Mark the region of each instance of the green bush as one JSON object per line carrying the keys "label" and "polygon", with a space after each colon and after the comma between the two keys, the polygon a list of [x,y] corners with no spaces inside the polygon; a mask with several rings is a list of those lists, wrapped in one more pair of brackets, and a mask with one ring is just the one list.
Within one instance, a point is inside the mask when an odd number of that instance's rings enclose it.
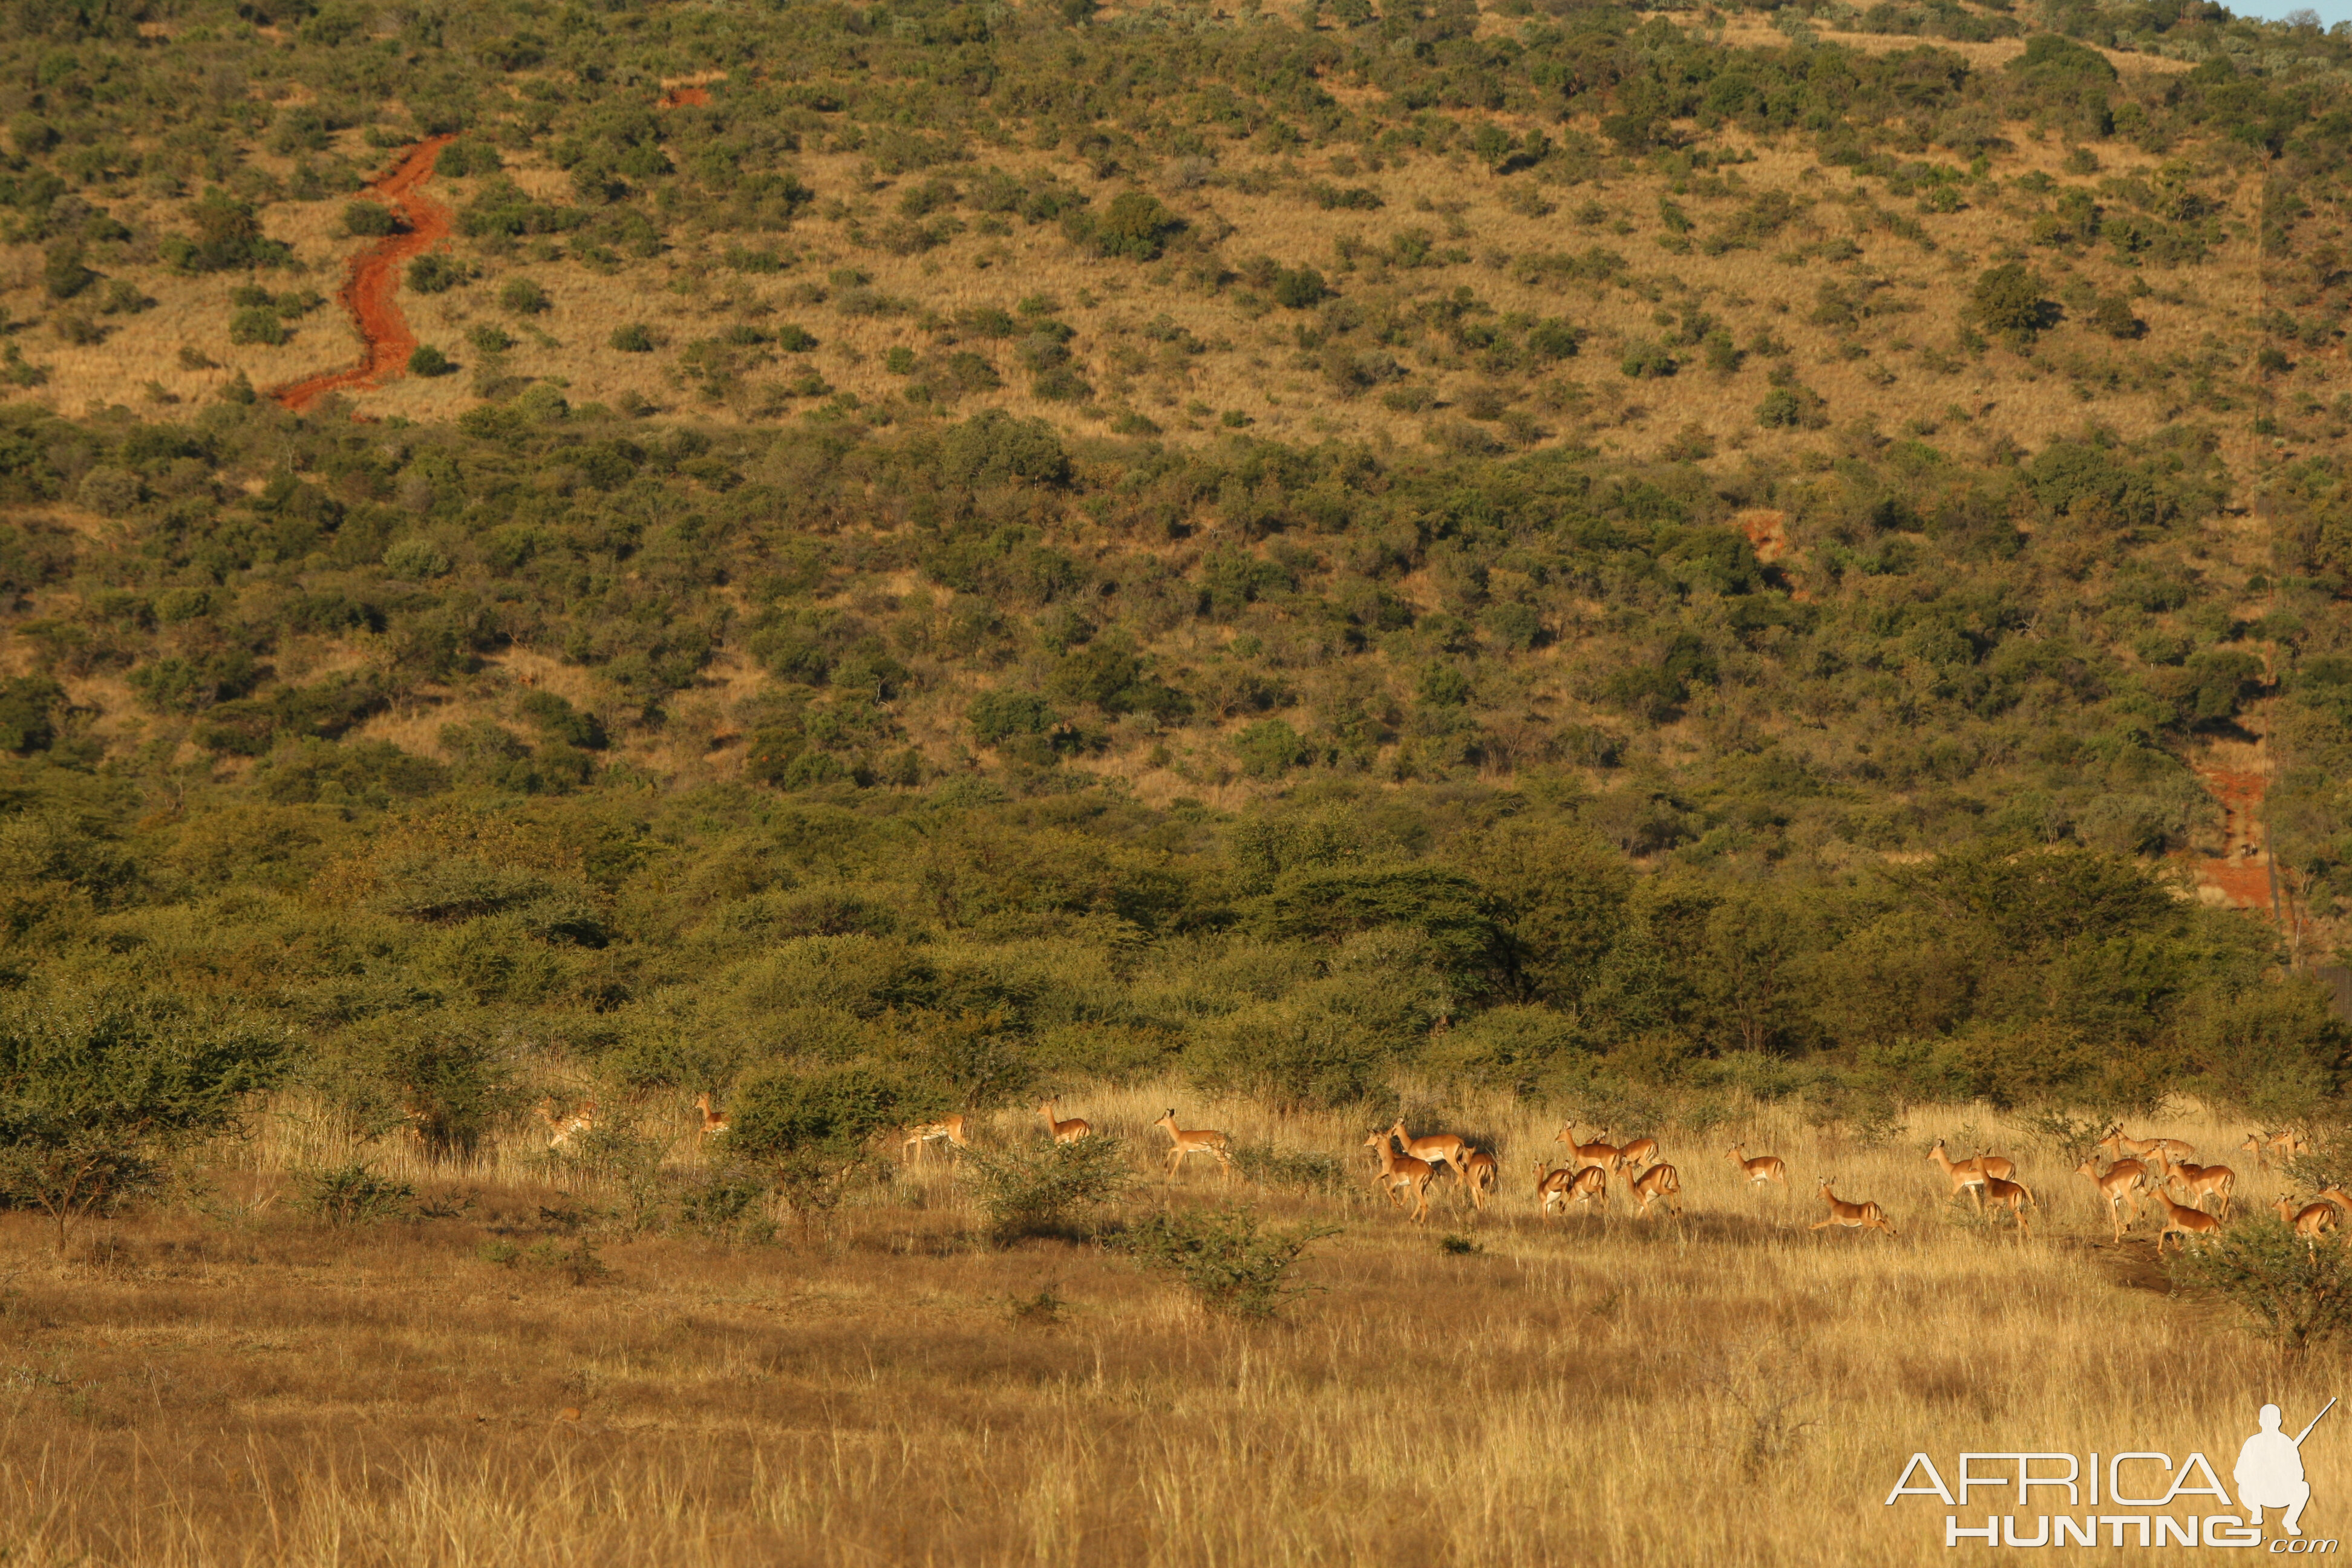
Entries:
{"label": "green bush", "polygon": [[633,353],[652,353],[656,347],[656,342],[648,328],[644,323],[630,323],[615,329],[608,340],[610,347],[620,352]]}
{"label": "green bush", "polygon": [[1149,1270],[1171,1276],[1190,1290],[1206,1311],[1261,1321],[1276,1315],[1286,1304],[1315,1289],[1293,1281],[1290,1274],[1318,1241],[1339,1233],[1339,1227],[1305,1226],[1268,1231],[1255,1212],[1236,1208],[1162,1212],[1126,1229],[1112,1244]]}
{"label": "green bush", "polygon": [[444,376],[454,373],[458,367],[439,349],[428,344],[420,344],[411,353],[406,367],[412,374],[427,378]]}
{"label": "green bush", "polygon": [[234,344],[281,345],[289,340],[290,335],[278,312],[269,308],[247,308],[236,311],[232,316],[229,328],[229,340]]}
{"label": "green bush", "polygon": [[338,1229],[404,1216],[409,1213],[417,1194],[411,1184],[375,1174],[363,1162],[296,1175],[299,1206]]}
{"label": "green bush", "polygon": [[2190,1242],[2168,1264],[2174,1282],[2181,1288],[2210,1291],[2241,1313],[2253,1331],[2289,1353],[2303,1352],[2340,1337],[2352,1324],[2352,1253],[2331,1241],[2314,1247],[2274,1215],[2260,1212],[2237,1222],[2211,1239]]}
{"label": "green bush", "polygon": [[398,215],[390,208],[377,202],[362,200],[348,203],[343,209],[342,220],[345,230],[352,236],[364,237],[388,237],[402,231],[403,226]]}
{"label": "green bush", "polygon": [[1976,319],[1989,331],[2021,341],[2030,340],[2056,321],[2056,307],[2045,298],[2044,280],[2020,263],[2010,262],[1981,272],[1971,292],[1971,307]]}
{"label": "green bush", "polygon": [[517,277],[509,279],[502,285],[499,295],[499,307],[510,314],[531,315],[541,313],[551,308],[551,301],[542,287],[530,278]]}
{"label": "green bush", "polygon": [[406,286],[419,293],[433,294],[447,291],[468,281],[471,275],[465,264],[448,254],[437,251],[419,258],[409,265],[406,274]]}
{"label": "green bush", "polygon": [[993,1152],[966,1150],[962,1162],[973,1183],[978,1203],[989,1220],[991,1237],[1001,1246],[1025,1237],[1049,1237],[1080,1240],[1086,1233],[1086,1215],[1118,1196],[1133,1181],[1124,1144],[1117,1138],[1097,1134],[1066,1143],[1044,1143]]}

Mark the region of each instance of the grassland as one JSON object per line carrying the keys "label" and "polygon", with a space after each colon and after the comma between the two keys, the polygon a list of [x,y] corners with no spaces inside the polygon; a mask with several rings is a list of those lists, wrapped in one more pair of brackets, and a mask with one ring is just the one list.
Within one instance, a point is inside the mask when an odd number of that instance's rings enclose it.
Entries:
{"label": "grassland", "polygon": [[[2224,1474],[2262,1399],[2315,1411],[2342,1374],[2334,1352],[2284,1365],[2208,1304],[2168,1296],[2145,1227],[2114,1248],[2084,1183],[1982,1106],[1916,1106],[1894,1141],[1867,1149],[1773,1108],[1748,1107],[1704,1134],[1661,1129],[1685,1187],[1682,1219],[1633,1222],[1620,1190],[1610,1215],[1538,1220],[1524,1174],[1555,1127],[1510,1103],[1482,1107],[1509,1179],[1484,1216],[1444,1198],[1426,1232],[1404,1223],[1356,1176],[1331,1194],[1252,1190],[1203,1170],[1137,1188],[1128,1210],[1235,1199],[1344,1227],[1305,1268],[1318,1292],[1261,1326],[1205,1318],[1169,1284],[1088,1247],[1041,1241],[994,1250],[944,1161],[860,1192],[808,1244],[743,1247],[601,1232],[608,1275],[583,1284],[532,1262],[484,1262],[483,1241],[576,1247],[575,1228],[548,1220],[619,1205],[519,1136],[465,1173],[417,1164],[393,1144],[364,1151],[435,1197],[474,1200],[465,1215],[333,1232],[292,1212],[289,1170],[344,1153],[291,1101],[212,1177],[211,1218],[172,1211],[86,1231],[62,1261],[21,1217],[5,1230],[7,1382],[0,1422],[1,1542],[21,1561],[107,1563],[1317,1563],[1357,1561],[1885,1563],[1943,1561],[1939,1504],[1881,1505],[1912,1451],[2201,1449]],[[2011,1148],[2045,1208],[2031,1237],[1978,1221],[1919,1153],[1933,1134]],[[1287,1149],[1354,1150],[1355,1121],[1194,1101],[1185,1114]],[[1157,1167],[1150,1121],[1179,1087],[1153,1085],[1069,1102]],[[1811,1231],[1817,1173],[1886,1205],[1900,1237]],[[2331,1535],[2352,1473],[2342,1442],[2312,1442],[2313,1535]],[[1793,1190],[1747,1191],[1721,1152],[1735,1138],[1788,1159]],[[2190,1110],[2161,1124],[2211,1149],[2242,1132]],[[1041,1135],[1008,1112],[981,1135],[985,1144]],[[677,1160],[694,1160],[686,1116],[649,1106],[678,1136]]]}

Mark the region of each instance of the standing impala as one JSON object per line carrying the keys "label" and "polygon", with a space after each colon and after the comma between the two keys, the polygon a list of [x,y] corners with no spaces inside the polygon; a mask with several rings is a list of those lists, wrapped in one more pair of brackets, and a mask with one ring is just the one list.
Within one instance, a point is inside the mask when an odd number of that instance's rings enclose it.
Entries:
{"label": "standing impala", "polygon": [[2137,1141],[2126,1136],[2118,1122],[2098,1142],[2098,1146],[2108,1150],[2111,1157],[2120,1159],[2127,1156],[2145,1163],[2151,1154],[2162,1153],[2176,1160],[2186,1158],[2195,1152],[2193,1145],[2178,1139],[2161,1137]]}
{"label": "standing impala", "polygon": [[1058,1120],[1055,1110],[1055,1101],[1049,1099],[1039,1107],[1039,1110],[1045,1122],[1054,1142],[1059,1144],[1074,1142],[1089,1135],[1092,1131],[1091,1124],[1082,1119]]}
{"label": "standing impala", "polygon": [[727,1132],[730,1125],[730,1117],[726,1113],[713,1109],[711,1096],[707,1090],[698,1097],[696,1104],[700,1116],[699,1140],[707,1142],[711,1136]]}
{"label": "standing impala", "polygon": [[1404,1192],[1410,1188],[1417,1201],[1412,1217],[1415,1223],[1424,1223],[1428,1204],[1428,1188],[1435,1171],[1431,1163],[1409,1154],[1397,1154],[1390,1132],[1377,1131],[1368,1135],[1365,1145],[1375,1150],[1379,1164],[1376,1179],[1397,1207],[1404,1206]]}
{"label": "standing impala", "polygon": [[2108,1206],[2114,1227],[2114,1241],[2120,1245],[2126,1226],[2123,1212],[2127,1205],[2135,1223],[2144,1212],[2135,1189],[2147,1172],[2137,1161],[2118,1161],[2104,1173],[2097,1169],[2095,1156],[2087,1155],[2076,1168],[2077,1173],[2092,1180]]}
{"label": "standing impala", "polygon": [[1735,1144],[1727,1152],[1727,1156],[1740,1168],[1744,1178],[1752,1185],[1759,1186],[1766,1182],[1778,1182],[1786,1186],[1787,1181],[1784,1160],[1769,1154],[1749,1159],[1744,1155],[1744,1145]]}
{"label": "standing impala", "polygon": [[1880,1205],[1874,1201],[1855,1203],[1838,1199],[1832,1190],[1833,1178],[1824,1176],[1817,1178],[1820,1194],[1830,1209],[1829,1217],[1807,1228],[1817,1231],[1832,1226],[1875,1229],[1894,1237],[1895,1234]]}
{"label": "standing impala", "polygon": [[2030,1190],[2021,1184],[1988,1174],[1985,1181],[1984,1202],[1994,1207],[2007,1206],[2022,1237],[2028,1226],[2023,1209],[2027,1206],[2038,1206]]}
{"label": "standing impala", "polygon": [[1171,1108],[1153,1124],[1166,1130],[1173,1142],[1167,1167],[1167,1179],[1172,1182],[1183,1160],[1188,1154],[1205,1153],[1230,1170],[1232,1165],[1229,1140],[1223,1131],[1210,1129],[1184,1130],[1177,1125],[1175,1109]]}

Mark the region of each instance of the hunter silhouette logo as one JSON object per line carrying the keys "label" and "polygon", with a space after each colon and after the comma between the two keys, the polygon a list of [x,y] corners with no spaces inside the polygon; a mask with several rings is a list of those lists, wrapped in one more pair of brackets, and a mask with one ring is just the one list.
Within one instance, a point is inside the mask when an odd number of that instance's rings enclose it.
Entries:
{"label": "hunter silhouette logo", "polygon": [[2241,1507],[2249,1510],[2246,1521],[2251,1526],[2261,1526],[2263,1508],[2284,1510],[2281,1523],[2288,1537],[2301,1537],[2300,1517],[2312,1494],[2303,1468],[2301,1444],[2337,1401],[2332,1397],[2326,1406],[2292,1439],[2280,1431],[2282,1414],[2278,1405],[2265,1403],[2258,1414],[2259,1430],[2245,1440],[2232,1473]]}
{"label": "hunter silhouette logo", "polygon": [[[2280,1405],[2265,1403],[2257,1412],[2257,1430],[2243,1440],[2227,1488],[2203,1453],[2190,1451],[2176,1467],[2169,1454],[2142,1450],[2079,1455],[2050,1451],[1962,1452],[1948,1484],[1927,1453],[1914,1453],[1885,1500],[1890,1508],[1907,1496],[1932,1497],[1957,1511],[1988,1501],[1970,1494],[1991,1489],[2007,1503],[2009,1514],[1985,1514],[1980,1527],[1958,1511],[1944,1516],[1944,1543],[2031,1548],[2074,1545],[2150,1546],[2264,1547],[2273,1555],[2334,1554],[2338,1542],[2305,1539],[2300,1523],[2313,1493],[2304,1466],[2303,1445],[2338,1402],[2333,1397],[2298,1433],[2285,1433]],[[2274,1510],[2280,1536],[2266,1541],[2265,1510]],[[2033,1512],[2034,1504],[2067,1511]]]}

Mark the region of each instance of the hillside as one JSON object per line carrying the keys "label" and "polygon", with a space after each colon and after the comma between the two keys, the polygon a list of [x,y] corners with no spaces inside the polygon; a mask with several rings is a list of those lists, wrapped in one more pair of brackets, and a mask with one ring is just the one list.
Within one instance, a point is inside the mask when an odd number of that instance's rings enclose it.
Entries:
{"label": "hillside", "polygon": [[2279,1121],[2332,1105],[2352,1056],[2305,969],[2341,940],[2352,773],[2352,537],[2343,508],[2346,37],[2188,6],[1633,12],[1567,6],[1034,7],[381,7],[268,3],[20,11],[7,41],[0,478],[9,974],[25,989],[153,983],[295,1029],[313,1083],[377,1114],[417,1087],[401,1037],[441,1041],[473,1073],[468,1127],[560,1082],[716,1089],[820,1061],[887,1060],[934,1098],[992,1105],[1057,1075],[1185,1069],[1300,1102],[1354,1103],[1417,1071],[1587,1097],[1727,1081],[1867,1119],[1912,1093],[2145,1106],[2184,1086]]}

